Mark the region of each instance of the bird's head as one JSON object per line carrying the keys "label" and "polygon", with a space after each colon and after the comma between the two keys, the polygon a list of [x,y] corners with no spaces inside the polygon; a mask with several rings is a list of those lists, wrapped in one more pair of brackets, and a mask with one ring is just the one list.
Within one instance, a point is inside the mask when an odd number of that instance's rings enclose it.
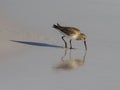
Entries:
{"label": "bird's head", "polygon": [[87,37],[83,32],[82,34],[81,32],[80,37],[82,41],[86,41]]}

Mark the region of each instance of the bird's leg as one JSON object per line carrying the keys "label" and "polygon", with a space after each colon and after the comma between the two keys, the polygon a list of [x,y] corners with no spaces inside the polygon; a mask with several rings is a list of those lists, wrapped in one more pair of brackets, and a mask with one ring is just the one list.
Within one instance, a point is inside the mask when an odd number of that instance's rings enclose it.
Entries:
{"label": "bird's leg", "polygon": [[65,36],[62,36],[62,40],[63,40],[65,44],[65,48],[67,48],[67,43],[64,39]]}
{"label": "bird's leg", "polygon": [[74,49],[72,47],[72,42],[71,44],[72,39],[70,39],[70,49]]}

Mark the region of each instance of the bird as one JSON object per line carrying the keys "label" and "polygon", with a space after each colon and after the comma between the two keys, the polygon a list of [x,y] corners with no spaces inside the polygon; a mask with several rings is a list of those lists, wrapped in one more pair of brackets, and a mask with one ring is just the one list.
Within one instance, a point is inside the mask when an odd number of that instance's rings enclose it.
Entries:
{"label": "bird", "polygon": [[68,37],[70,39],[69,44],[70,42],[70,49],[73,49],[71,41],[74,39],[75,40],[80,40],[84,42],[85,49],[87,50],[87,46],[86,42],[87,36],[83,33],[77,28],[74,27],[62,26],[58,23],[57,24],[53,24],[53,28],[54,28],[60,32],[63,36],[61,37],[65,44],[65,48],[67,48],[67,43],[64,38],[64,37]]}

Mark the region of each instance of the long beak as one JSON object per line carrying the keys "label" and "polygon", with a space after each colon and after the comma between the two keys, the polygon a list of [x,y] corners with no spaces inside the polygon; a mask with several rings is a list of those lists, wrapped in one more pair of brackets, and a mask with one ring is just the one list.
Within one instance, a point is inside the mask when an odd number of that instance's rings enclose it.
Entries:
{"label": "long beak", "polygon": [[87,51],[87,46],[86,41],[84,41],[85,48]]}

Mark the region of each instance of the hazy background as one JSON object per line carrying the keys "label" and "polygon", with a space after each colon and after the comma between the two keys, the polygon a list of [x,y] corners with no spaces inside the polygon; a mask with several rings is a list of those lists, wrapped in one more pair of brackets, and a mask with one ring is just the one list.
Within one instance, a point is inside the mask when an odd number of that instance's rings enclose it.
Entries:
{"label": "hazy background", "polygon": [[[120,22],[120,1],[118,0],[58,0],[0,0],[0,22],[1,26],[0,28],[0,32],[9,32],[13,37],[8,38],[4,39],[9,42],[5,44],[9,43],[13,44],[17,43],[19,49],[22,47],[21,52],[17,54],[17,51],[13,54],[10,53],[9,59],[6,54],[2,57],[0,65],[0,89],[3,90],[108,90],[106,89],[113,90],[120,90],[120,67],[119,63],[120,63],[119,57],[120,53],[120,42],[119,38],[120,38],[119,34]],[[65,45],[64,44],[58,32],[52,28],[53,23],[54,24],[58,22],[62,25],[73,26],[78,28],[88,36],[87,42],[88,48],[85,64],[79,68],[74,70],[68,71],[63,71],[65,70],[60,71],[53,68],[56,64],[60,62],[62,57],[64,56],[64,49],[60,47]],[[84,52],[84,47],[82,42],[73,41],[73,45],[78,49],[72,50],[71,54],[73,59],[77,58],[82,59]],[[9,40],[23,41],[21,42],[13,42]],[[29,47],[28,49],[24,49],[23,47]],[[69,49],[67,53],[69,55]],[[4,37],[7,36],[5,33]],[[13,35],[11,34],[17,32]],[[0,40],[4,40],[1,38]],[[17,48],[17,46],[14,47]]]}

